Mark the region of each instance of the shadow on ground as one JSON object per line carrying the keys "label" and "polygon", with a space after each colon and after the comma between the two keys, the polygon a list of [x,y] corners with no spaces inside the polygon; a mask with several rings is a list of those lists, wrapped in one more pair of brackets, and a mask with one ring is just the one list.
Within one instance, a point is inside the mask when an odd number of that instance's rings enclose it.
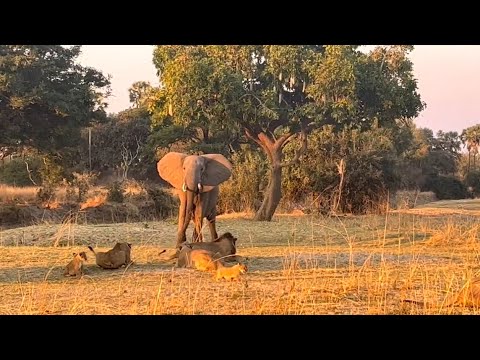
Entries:
{"label": "shadow on ground", "polygon": [[[0,284],[19,283],[27,283],[42,282],[46,281],[50,283],[78,280],[78,277],[67,277],[63,275],[64,271],[64,266],[43,267],[35,267],[9,268],[0,269]],[[151,275],[156,272],[172,271],[172,265],[164,262],[153,262],[151,263],[134,263],[127,268],[123,267],[116,269],[103,269],[94,264],[85,265],[84,270],[84,275],[89,277],[110,279],[113,277],[119,277],[135,273],[147,273]]]}

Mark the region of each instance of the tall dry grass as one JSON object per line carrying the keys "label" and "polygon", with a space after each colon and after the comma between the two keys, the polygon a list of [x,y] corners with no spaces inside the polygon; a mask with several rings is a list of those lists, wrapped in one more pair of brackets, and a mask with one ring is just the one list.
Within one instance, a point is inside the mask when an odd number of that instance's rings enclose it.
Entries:
{"label": "tall dry grass", "polygon": [[[478,309],[443,306],[444,299],[461,288],[462,284],[476,275],[479,269],[478,225],[475,217],[460,215],[431,216],[408,212],[396,212],[385,216],[333,217],[303,216],[275,217],[272,222],[254,222],[247,217],[225,217],[218,220],[218,232],[230,231],[238,237],[238,254],[246,257],[249,270],[241,282],[214,282],[211,274],[188,269],[174,269],[173,264],[160,255],[159,250],[173,247],[177,226],[172,222],[159,222],[101,225],[79,225],[72,216],[59,225],[39,225],[29,228],[0,231],[1,260],[0,265],[0,314],[479,314]],[[93,254],[89,253],[85,276],[80,279],[63,278],[61,269],[70,260],[72,253],[85,250],[87,245],[98,246],[99,250],[111,248],[116,241],[127,241],[133,244],[132,259],[136,262],[127,269],[104,271],[94,265]],[[434,307],[413,305],[400,302],[406,298],[430,301]]]}
{"label": "tall dry grass", "polygon": [[[40,187],[35,186],[23,187],[19,187],[0,184],[0,202],[15,203],[33,203],[38,201],[37,196]],[[67,189],[64,187],[59,187],[55,193],[55,200],[60,203],[65,203],[67,196]]]}

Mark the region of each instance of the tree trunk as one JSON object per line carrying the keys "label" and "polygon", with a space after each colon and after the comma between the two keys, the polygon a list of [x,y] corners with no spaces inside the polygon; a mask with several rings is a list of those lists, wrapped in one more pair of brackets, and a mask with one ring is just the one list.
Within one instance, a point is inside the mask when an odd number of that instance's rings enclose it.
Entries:
{"label": "tree trunk", "polygon": [[[277,160],[274,160],[271,166],[268,185],[265,192],[263,201],[261,205],[256,214],[254,219],[258,221],[271,221],[277,207],[281,199],[281,191],[282,169],[280,165],[281,161]],[[281,157],[282,155],[281,148],[279,152],[276,156]]]}
{"label": "tree trunk", "polygon": [[297,163],[301,155],[305,152],[307,145],[307,137],[306,132],[302,129],[301,135],[302,143],[301,147],[295,153],[294,159],[287,163],[283,163],[283,148],[294,133],[285,134],[276,139],[269,136],[262,132],[254,134],[246,128],[246,135],[258,144],[267,156],[270,163],[270,173],[268,185],[264,194],[264,198],[261,205],[253,220],[262,221],[271,221],[277,207],[281,199],[281,190],[282,168]]}

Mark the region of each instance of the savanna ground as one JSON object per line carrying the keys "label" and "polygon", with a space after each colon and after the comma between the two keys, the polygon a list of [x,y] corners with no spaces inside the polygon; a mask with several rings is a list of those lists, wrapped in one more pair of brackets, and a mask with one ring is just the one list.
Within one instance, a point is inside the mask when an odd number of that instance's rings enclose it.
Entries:
{"label": "savanna ground", "polygon": [[[73,217],[62,224],[45,224],[0,230],[0,314],[477,314],[479,310],[460,307],[443,307],[442,303],[447,296],[458,289],[479,270],[478,217],[480,213],[480,200],[433,202],[408,210],[390,212],[383,216],[324,217],[305,215],[276,216],[272,222],[253,222],[247,214],[225,215],[217,219],[218,234],[229,231],[238,237],[237,253],[247,258],[249,270],[241,282],[215,282],[211,274],[189,269],[175,269],[160,251],[172,248],[175,242],[176,224],[174,218],[168,221],[90,225],[76,224]],[[117,270],[102,270],[96,266],[93,255],[86,246],[91,245],[101,250],[112,246],[117,241],[127,241],[133,244],[132,253],[133,265]],[[86,275],[79,279],[62,277],[63,269],[73,252],[87,251]],[[405,298],[431,301],[436,307],[417,306],[400,302]],[[204,229],[204,235],[209,236],[208,229]]]}

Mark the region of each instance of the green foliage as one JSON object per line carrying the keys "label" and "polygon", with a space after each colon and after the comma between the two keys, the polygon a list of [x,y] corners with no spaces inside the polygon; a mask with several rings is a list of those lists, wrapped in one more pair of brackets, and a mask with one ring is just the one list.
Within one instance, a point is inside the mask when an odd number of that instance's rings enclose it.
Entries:
{"label": "green foliage", "polygon": [[138,81],[134,83],[133,83],[129,90],[129,98],[130,102],[134,104],[134,106],[138,108],[139,107],[143,104],[146,99],[146,98],[152,90],[153,89],[149,82],[142,81]]}
{"label": "green foliage", "polygon": [[231,178],[220,186],[220,194],[217,206],[219,213],[229,212],[252,211],[256,210],[263,197],[261,190],[265,188],[267,179],[268,165],[258,151],[254,151],[248,146],[244,146],[242,149],[232,155],[231,160],[234,165]]}
{"label": "green foliage", "polygon": [[445,133],[441,131],[437,132],[436,138],[431,130],[426,128],[416,128],[412,125],[410,128],[413,138],[410,145],[404,152],[402,168],[402,182],[405,187],[411,189],[424,187],[429,178],[435,177],[439,175],[456,175],[459,169],[461,157],[460,148],[461,140],[456,132],[449,132]]}
{"label": "green foliage", "polygon": [[[179,129],[173,131],[171,125],[182,126],[195,145],[190,149],[204,152],[217,151],[222,143],[236,150],[244,140],[244,131],[264,152],[272,168],[281,168],[283,148],[294,134],[328,124],[333,125],[336,132],[350,127],[368,131],[373,124],[381,128],[398,129],[402,121],[416,117],[425,106],[417,92],[417,85],[413,75],[412,64],[407,55],[413,47],[404,45],[398,46],[378,47],[368,54],[361,53],[356,46],[301,46],[255,45],[251,46],[157,46],[154,53],[154,63],[158,71],[162,88],[158,89],[156,106],[151,108],[156,125],[163,129],[158,132],[157,143],[164,145],[179,138]],[[331,183],[335,177],[331,175],[315,180],[317,187]],[[372,166],[388,177],[388,167],[379,160]],[[224,136],[211,140],[216,133],[225,130]],[[263,209],[264,215],[258,218],[269,218],[271,211]],[[295,160],[299,157],[290,156],[289,160]],[[274,194],[265,192],[266,198]]]}
{"label": "green foliage", "polygon": [[171,215],[172,213],[177,211],[178,207],[178,199],[172,196],[170,192],[161,188],[151,186],[146,188],[149,197],[154,203],[156,213],[163,218]]}
{"label": "green foliage", "polygon": [[0,45],[0,129],[0,145],[10,145],[14,146],[29,145],[44,151],[63,151],[65,147],[73,146],[79,139],[79,129],[92,121],[105,117],[103,97],[109,94],[109,80],[99,72],[91,68],[81,66],[75,62],[80,53],[81,46],[66,47],[55,45]]}
{"label": "green foliage", "polygon": [[35,184],[40,184],[41,180],[39,170],[42,165],[41,158],[37,156],[28,156],[23,159],[20,157],[15,158],[10,161],[6,162],[0,166],[0,183],[16,186],[30,186],[34,185],[31,180],[28,173],[27,168],[25,161],[28,163],[28,168],[31,172],[31,176]]}
{"label": "green foliage", "polygon": [[63,177],[63,168],[56,163],[57,159],[50,156],[45,156],[43,159],[43,164],[39,170],[42,181],[42,185],[46,186],[53,187],[57,185],[62,181]]}
{"label": "green foliage", "polygon": [[429,177],[421,191],[433,191],[438,199],[439,200],[450,200],[470,198],[470,195],[465,184],[453,176],[449,175],[438,175]]}
{"label": "green foliage", "polygon": [[123,203],[124,201],[124,196],[121,182],[115,181],[108,186],[107,201],[119,203]]}
{"label": "green foliage", "polygon": [[465,185],[472,190],[472,194],[476,197],[480,196],[480,170],[472,170],[466,174],[464,181]]}
{"label": "green foliage", "polygon": [[56,188],[53,184],[49,183],[46,183],[45,185],[40,188],[39,189],[37,193],[37,198],[43,203],[49,202],[54,198],[56,190]]}
{"label": "green foliage", "polygon": [[[145,145],[150,132],[150,117],[147,111],[143,108],[136,109],[128,109],[110,117],[107,122],[95,125],[92,129],[92,171],[99,171],[124,167],[129,165],[125,172],[139,170],[152,164],[148,160],[150,155],[146,149],[149,149]],[[87,133],[85,130],[83,145],[83,158],[85,163],[88,163],[88,148]]]}
{"label": "green foliage", "polygon": [[82,202],[86,200],[86,196],[88,191],[94,184],[97,178],[97,174],[93,173],[78,173],[74,172],[73,177],[72,186],[77,189],[78,193],[77,201]]}
{"label": "green foliage", "polygon": [[[360,131],[356,129],[344,129],[341,133],[336,133],[333,126],[327,126],[320,130],[314,131],[310,137],[310,145],[301,163],[286,170],[282,185],[285,192],[285,201],[301,202],[314,196],[314,203],[308,205],[316,207],[318,211],[329,212],[334,208],[339,195],[340,176],[338,166],[342,158],[345,163],[344,181],[338,209],[355,213],[365,213],[382,205],[388,193],[396,190],[400,185],[400,178],[397,169],[398,156],[392,140],[393,136],[391,130],[374,127],[367,131]],[[285,150],[285,157],[287,161],[294,156],[294,150],[297,145],[294,140]]]}

